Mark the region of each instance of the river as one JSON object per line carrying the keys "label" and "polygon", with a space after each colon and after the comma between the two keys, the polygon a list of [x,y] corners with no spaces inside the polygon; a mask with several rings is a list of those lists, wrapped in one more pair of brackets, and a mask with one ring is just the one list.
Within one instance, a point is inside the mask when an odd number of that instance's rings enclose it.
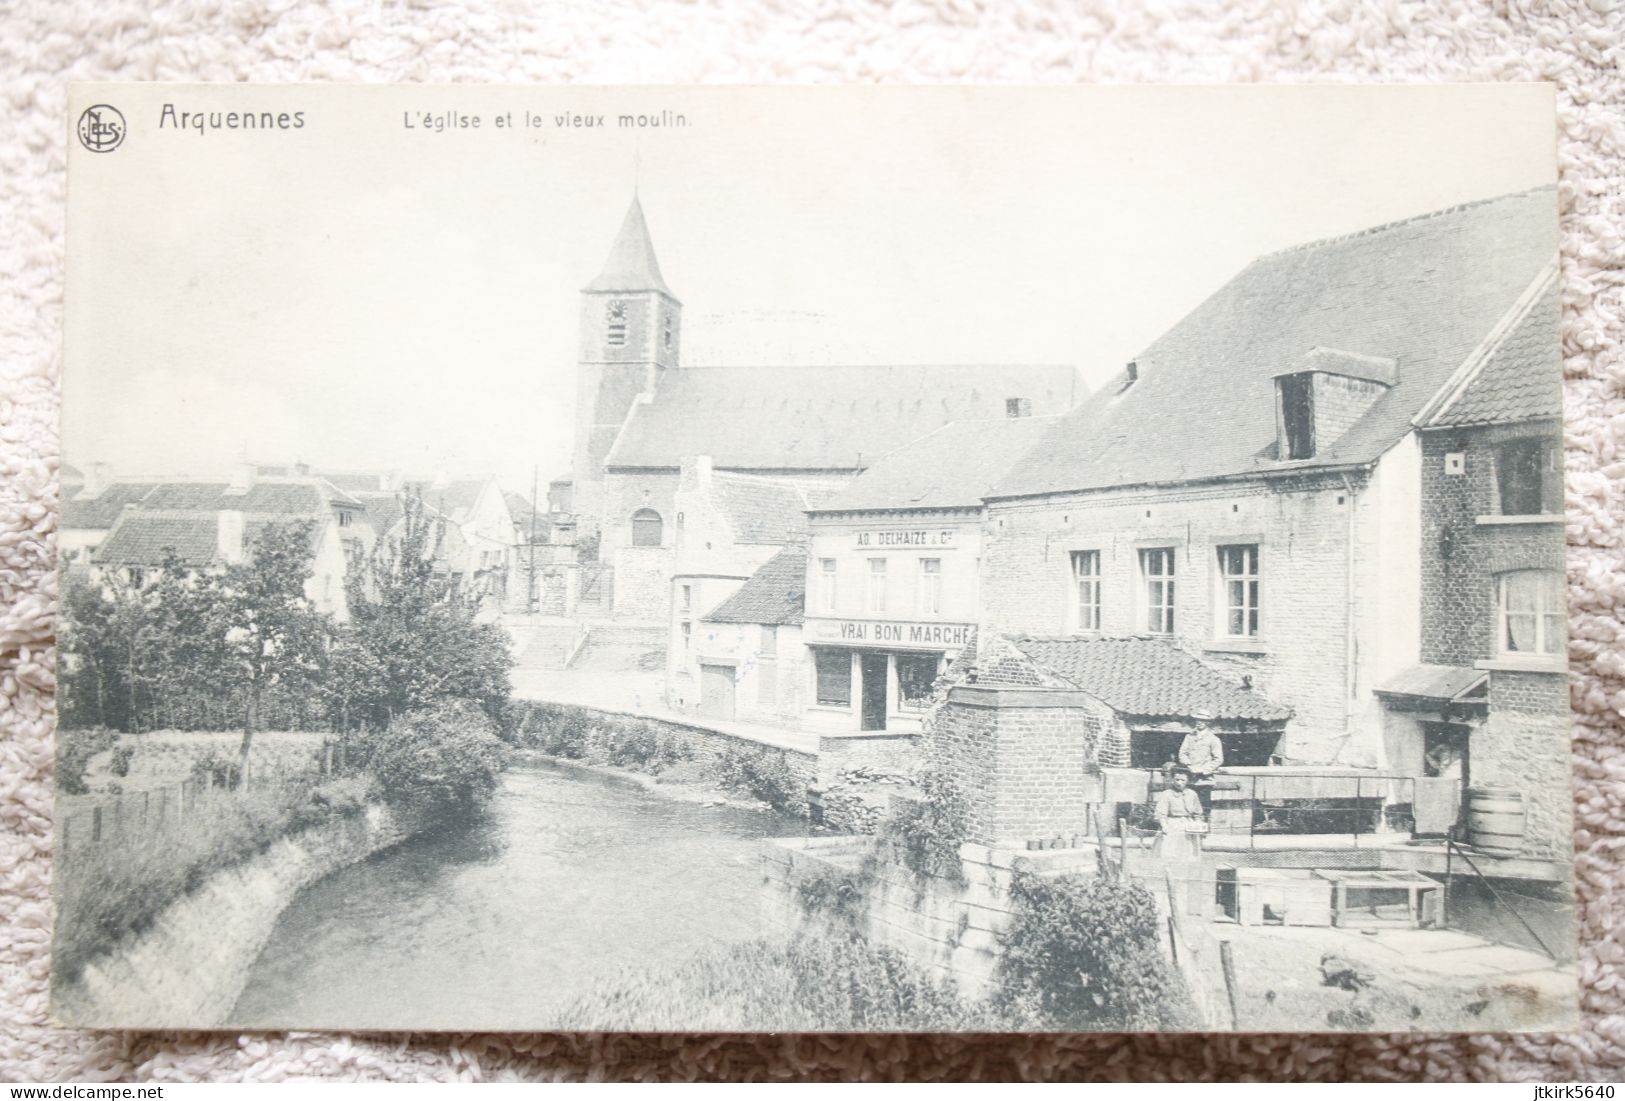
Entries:
{"label": "river", "polygon": [[307,887],[283,914],[227,1022],[230,1026],[370,1029],[542,1030],[550,1027],[562,1007],[623,968],[657,969],[682,961],[708,945],[757,936],[758,839],[804,833],[801,822],[771,812],[674,800],[625,780],[565,765],[528,764],[509,770],[486,816],[464,828],[416,838]]}

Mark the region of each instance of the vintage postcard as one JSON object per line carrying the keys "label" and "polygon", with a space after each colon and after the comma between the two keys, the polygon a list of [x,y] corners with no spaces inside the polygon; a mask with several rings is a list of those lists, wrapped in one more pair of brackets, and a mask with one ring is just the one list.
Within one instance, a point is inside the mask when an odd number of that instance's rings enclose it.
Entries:
{"label": "vintage postcard", "polygon": [[1575,1022],[1554,106],[1546,86],[917,89],[289,86],[77,85],[70,111],[53,1014],[62,1024],[99,1027],[710,1031],[1555,1030]]}

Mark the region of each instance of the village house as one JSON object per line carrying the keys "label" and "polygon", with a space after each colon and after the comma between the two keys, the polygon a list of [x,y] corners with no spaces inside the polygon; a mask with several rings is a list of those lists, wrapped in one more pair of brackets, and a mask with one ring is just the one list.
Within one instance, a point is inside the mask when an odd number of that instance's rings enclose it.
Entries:
{"label": "village house", "polygon": [[[79,548],[95,575],[116,570],[129,584],[145,585],[172,556],[188,569],[208,570],[240,562],[251,553],[255,538],[270,524],[306,523],[312,527],[312,572],[305,586],[306,595],[319,610],[344,621],[348,616],[345,581],[349,569],[368,555],[376,537],[362,502],[321,477],[259,477],[245,465],[228,482],[156,481],[112,482],[105,486],[86,485],[63,509],[80,531]],[[110,520],[103,536],[92,539],[88,534],[102,530],[89,525]],[[114,516],[111,506],[116,501],[121,506]]]}
{"label": "village house", "polygon": [[[1495,469],[1542,469],[1522,420],[1539,401],[1511,400],[1493,406],[1510,421],[1464,431],[1468,423],[1418,421],[1495,403],[1447,396],[1489,373],[1498,343],[1548,278],[1556,196],[1549,187],[1437,212],[1260,257],[1051,430],[988,494],[981,562],[980,647],[1011,643],[1038,667],[1077,669],[1049,688],[1090,694],[1095,640],[1134,639],[1134,646],[1173,650],[1258,699],[1246,730],[1217,727],[1232,781],[1279,804],[1334,801],[1374,830],[1434,814],[1423,762],[1444,718],[1473,714],[1477,677],[1440,677],[1434,665],[1505,676],[1505,707],[1543,716],[1537,724],[1507,718],[1505,729],[1562,731],[1567,718],[1555,669],[1561,659],[1560,631],[1562,540],[1547,497],[1517,497],[1514,511],[1540,505],[1541,513],[1480,521],[1497,489]],[[1127,746],[1096,736],[1086,769],[1150,763],[1211,717],[1178,708],[1151,717],[1124,712]],[[1494,375],[1538,378],[1545,440],[1551,442],[1553,367],[1516,361]],[[949,706],[992,708],[986,675],[951,692]],[[1045,698],[1019,677],[1007,686],[1024,709]],[[1529,347],[1550,354],[1551,330],[1529,320]],[[1080,760],[1051,763],[1070,770],[1086,757],[1083,739],[1050,747]],[[1404,718],[1392,720],[1397,696],[1428,703]],[[978,770],[971,783],[1005,782],[997,764]],[[1446,473],[1447,453],[1477,468],[1468,475]],[[1142,662],[1148,678],[1175,659]]]}
{"label": "village house", "polygon": [[828,490],[848,483],[880,455],[957,419],[994,417],[1014,407],[1041,416],[1070,408],[1082,394],[1077,373],[1068,366],[783,366],[705,367],[682,363],[682,305],[662,277],[640,203],[634,198],[603,269],[582,291],[576,434],[571,492],[578,521],[577,544],[584,565],[578,600],[568,611],[581,616],[612,615],[667,628],[677,555],[676,502],[684,459],[708,454],[715,472],[785,480]]}

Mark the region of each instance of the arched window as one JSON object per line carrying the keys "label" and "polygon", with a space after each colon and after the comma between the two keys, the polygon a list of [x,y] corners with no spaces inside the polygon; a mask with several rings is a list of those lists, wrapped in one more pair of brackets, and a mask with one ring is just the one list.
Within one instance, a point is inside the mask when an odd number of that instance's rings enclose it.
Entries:
{"label": "arched window", "polygon": [[663,522],[659,513],[650,509],[640,509],[632,515],[632,545],[642,547],[657,547],[662,545],[663,535]]}
{"label": "arched window", "polygon": [[1562,655],[1565,651],[1564,574],[1558,571],[1538,570],[1519,570],[1498,575],[1497,582],[1499,634],[1497,650],[1502,655]]}

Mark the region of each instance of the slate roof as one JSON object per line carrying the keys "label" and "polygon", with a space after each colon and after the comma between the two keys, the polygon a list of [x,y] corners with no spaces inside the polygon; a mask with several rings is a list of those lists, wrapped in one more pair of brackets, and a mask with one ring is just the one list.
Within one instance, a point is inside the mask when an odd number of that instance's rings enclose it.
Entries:
{"label": "slate roof", "polygon": [[662,277],[639,199],[635,194],[601,273],[584,290],[597,292],[630,292],[657,290],[675,299]]}
{"label": "slate roof", "polygon": [[199,511],[156,513],[143,509],[133,509],[125,515],[93,553],[93,560],[99,565],[122,566],[156,566],[162,563],[168,550],[173,549],[183,563],[195,566],[207,566],[216,560],[218,547],[217,514]]}
{"label": "slate roof", "polygon": [[61,507],[61,528],[66,529],[110,529],[126,506],[139,503],[156,488],[157,482],[115,482],[106,486],[98,496],[86,497],[82,493],[63,501]]}
{"label": "slate roof", "polygon": [[[1411,429],[1411,420],[1458,369],[1556,253],[1556,190],[1546,187],[1465,205],[1266,255],[1256,260],[1136,357],[1137,382],[1123,372],[1055,426],[1048,438],[995,487],[994,496],[1016,496],[1123,485],[1171,483],[1284,469],[1372,462]],[[1395,361],[1397,380],[1347,432],[1309,461],[1277,465],[1274,376],[1291,369],[1316,347]]]}
{"label": "slate roof", "polygon": [[803,621],[807,551],[800,547],[785,547],[765,563],[730,597],[703,618],[706,622],[775,625],[800,625]]}
{"label": "slate roof", "polygon": [[807,531],[806,513],[808,502],[801,489],[792,483],[755,476],[717,472],[711,475],[711,496],[729,522],[737,542],[752,544],[779,544],[804,536]]}
{"label": "slate roof", "polygon": [[1562,417],[1561,359],[1558,333],[1560,310],[1555,276],[1529,303],[1481,365],[1431,419],[1427,427],[1446,427],[1511,423]]}
{"label": "slate roof", "polygon": [[1027,398],[1036,416],[1069,410],[1082,394],[1081,382],[1072,366],[975,366],[686,367],[663,372],[652,402],[637,404],[606,460],[606,466],[678,469],[682,458],[709,454],[718,470],[861,470],[881,455],[953,421],[1003,417],[1008,398]]}
{"label": "slate roof", "polygon": [[1102,639],[1016,637],[1009,640],[1041,668],[1089,693],[1123,715],[1164,716],[1219,720],[1286,721],[1293,712],[1252,689],[1240,686],[1167,641],[1145,637]]}
{"label": "slate roof", "polygon": [[956,421],[877,459],[866,471],[816,506],[821,511],[976,508],[999,480],[1046,436],[1058,418],[1054,417],[1003,417],[999,419]]}

